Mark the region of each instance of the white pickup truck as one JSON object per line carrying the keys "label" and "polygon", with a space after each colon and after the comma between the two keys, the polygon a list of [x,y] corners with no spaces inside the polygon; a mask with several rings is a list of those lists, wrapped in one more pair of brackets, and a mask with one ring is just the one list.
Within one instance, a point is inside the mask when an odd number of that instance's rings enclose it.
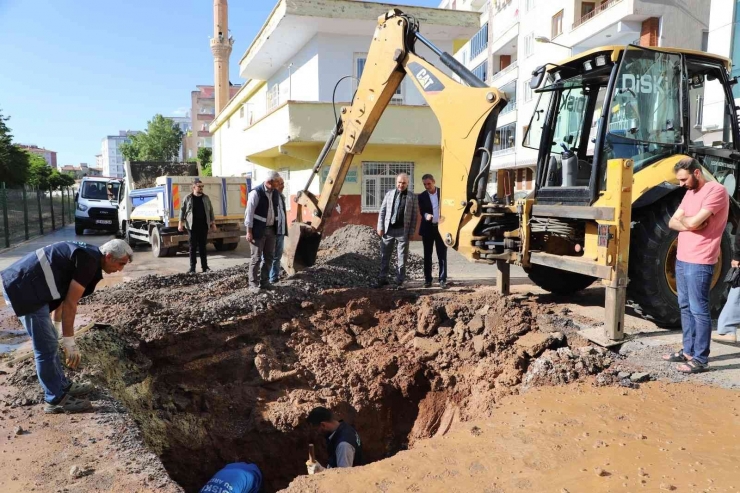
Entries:
{"label": "white pickup truck", "polygon": [[[152,163],[133,163],[125,162],[126,177],[121,189],[118,214],[120,235],[132,246],[141,243],[149,243],[152,247],[152,252],[155,257],[171,256],[188,245],[188,233],[178,231],[179,214],[182,201],[192,190],[192,181],[195,175],[182,176],[171,174],[156,177],[154,185],[143,188],[136,188],[136,166],[148,166]],[[217,231],[209,231],[208,240],[218,251],[235,250],[242,235],[242,225],[248,194],[251,189],[251,179],[236,177],[199,177],[204,184],[204,193],[208,195],[214,209]],[[171,170],[175,165],[168,165]],[[182,169],[188,169],[186,164]]]}

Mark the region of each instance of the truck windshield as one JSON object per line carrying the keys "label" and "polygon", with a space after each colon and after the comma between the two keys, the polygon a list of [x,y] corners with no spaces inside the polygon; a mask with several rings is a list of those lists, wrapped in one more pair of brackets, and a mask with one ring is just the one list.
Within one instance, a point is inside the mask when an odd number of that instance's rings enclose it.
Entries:
{"label": "truck windshield", "polygon": [[635,172],[657,158],[674,152],[674,147],[683,144],[683,135],[681,107],[681,85],[682,61],[680,55],[630,47],[626,51],[617,76],[614,94],[609,106],[609,116],[606,159],[621,158],[635,160]]}
{"label": "truck windshield", "polygon": [[96,200],[104,200],[117,201],[120,185],[120,183],[115,181],[108,182],[98,181],[84,181],[80,195],[82,198]]}

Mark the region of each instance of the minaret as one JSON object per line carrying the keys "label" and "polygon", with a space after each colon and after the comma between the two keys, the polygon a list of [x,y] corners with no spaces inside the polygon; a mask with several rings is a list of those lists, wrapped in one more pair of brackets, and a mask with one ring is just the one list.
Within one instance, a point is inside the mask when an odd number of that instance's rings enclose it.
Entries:
{"label": "minaret", "polygon": [[216,114],[220,113],[229,101],[229,58],[232,50],[233,40],[229,35],[228,28],[228,9],[227,0],[214,0],[214,35],[210,42],[211,49],[214,57],[214,74],[215,110]]}

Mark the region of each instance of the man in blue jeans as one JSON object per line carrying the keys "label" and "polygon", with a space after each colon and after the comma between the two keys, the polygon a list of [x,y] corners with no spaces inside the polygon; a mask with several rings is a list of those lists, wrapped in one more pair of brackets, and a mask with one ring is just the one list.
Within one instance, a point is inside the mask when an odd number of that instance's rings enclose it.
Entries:
{"label": "man in blue jeans", "polygon": [[93,390],[90,384],[71,382],[65,376],[59,356],[59,330],[62,334],[62,344],[67,365],[74,370],[80,364],[81,356],[74,339],[74,325],[79,299],[93,293],[104,272],[109,274],[120,271],[131,261],[133,254],[130,246],[123,240],[115,239],[99,247],[77,242],[58,242],[37,250],[23,257],[1,272],[3,296],[32,339],[37,375],[44,392],[46,403],[44,411],[48,413],[81,412],[91,408],[90,400],[82,398]]}
{"label": "man in blue jeans", "polygon": [[687,191],[679,207],[669,222],[669,227],[679,232],[676,267],[676,278],[683,336],[683,350],[662,357],[665,361],[682,363],[676,369],[683,373],[695,373],[707,370],[711,336],[710,301],[711,283],[715,266],[719,256],[722,236],[727,223],[729,208],[729,196],[724,187],[717,182],[707,180],[697,160],[688,157],[680,160],[674,168],[678,181]]}
{"label": "man in blue jeans", "polygon": [[[275,246],[272,263],[269,273],[269,280],[270,284],[276,283],[279,279],[281,268],[281,259],[284,248],[284,240],[288,233],[287,228],[286,199],[283,194],[285,184],[283,177],[279,177],[274,180],[274,186],[278,193],[278,215],[275,242]],[[263,262],[266,261],[263,253]]]}

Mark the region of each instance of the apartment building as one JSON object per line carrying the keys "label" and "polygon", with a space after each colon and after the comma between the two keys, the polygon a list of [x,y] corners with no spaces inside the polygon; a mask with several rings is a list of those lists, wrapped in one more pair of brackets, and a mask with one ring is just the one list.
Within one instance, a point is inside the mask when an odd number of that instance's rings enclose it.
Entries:
{"label": "apartment building", "polygon": [[[191,92],[190,130],[184,143],[186,154],[185,160],[192,158],[197,157],[197,150],[201,147],[212,148],[212,137],[209,127],[215,116],[215,94],[213,85],[197,85],[196,90]],[[241,84],[230,84],[229,91],[230,100],[241,88]]]}
{"label": "apartment building", "polygon": [[80,166],[69,165],[65,165],[61,168],[60,172],[65,173],[70,173],[74,175],[76,180],[80,180],[82,177],[87,176],[94,177],[99,176],[103,176],[102,169],[88,166],[88,163],[80,163]]}
{"label": "apartment building", "polygon": [[[669,0],[658,2],[647,0],[442,0],[440,8],[477,11],[481,16],[481,29],[454,55],[483,80],[505,93],[509,103],[500,114],[492,162],[492,169],[508,169],[515,184],[515,197],[522,197],[532,190],[537,151],[523,141],[539,96],[528,87],[532,72],[541,65],[558,61],[599,46],[633,44],[644,46],[668,46],[695,50],[706,49],[709,24],[709,2],[705,0]],[[490,181],[489,191],[495,190],[495,181]],[[491,179],[495,180],[497,174],[491,173]]]}
{"label": "apartment building", "polygon": [[189,159],[197,157],[197,150],[190,146],[191,142],[190,137],[192,133],[192,121],[191,116],[188,114],[182,117],[176,116],[166,117],[175,123],[176,123],[183,133],[183,137],[178,156],[178,160],[183,163]]}
{"label": "apartment building", "polygon": [[119,131],[119,135],[111,135],[107,136],[102,140],[100,160],[103,176],[115,178],[123,178],[125,174],[124,171],[124,159],[120,147],[124,143],[130,142],[130,136],[137,134],[139,131]]}
{"label": "apartment building", "polygon": [[[359,79],[362,75],[379,17],[398,5],[341,0],[316,2],[312,0],[281,0],[266,21],[263,28],[240,60],[240,74],[247,82],[210,125],[214,140],[213,173],[218,176],[251,176],[254,183],[260,183],[268,170],[277,170],[286,180],[285,194],[292,197],[307,184],[314,163],[335,124],[334,98],[337,110],[350,103],[357,83],[345,76]],[[377,225],[377,215],[385,192],[394,187],[396,173],[406,172],[411,176],[411,188],[422,191],[421,176],[427,172],[439,176],[441,169],[441,141],[440,128],[436,118],[411,78],[406,77],[381,118],[362,154],[355,157],[342,188],[337,208],[340,213],[333,215],[325,231],[329,233],[345,224]],[[451,53],[456,43],[460,45],[479,29],[480,19],[477,13],[401,6],[403,10],[419,20],[422,34],[442,49]],[[318,196],[334,155],[332,150],[319,177],[311,182],[310,191]],[[437,60],[435,55],[417,42],[417,53],[431,61]],[[294,206],[288,215],[293,219],[296,212]]]}
{"label": "apartment building", "polygon": [[19,148],[29,153],[38,155],[44,158],[47,163],[47,165],[53,168],[57,168],[57,152],[42,148],[35,145],[18,145]]}

